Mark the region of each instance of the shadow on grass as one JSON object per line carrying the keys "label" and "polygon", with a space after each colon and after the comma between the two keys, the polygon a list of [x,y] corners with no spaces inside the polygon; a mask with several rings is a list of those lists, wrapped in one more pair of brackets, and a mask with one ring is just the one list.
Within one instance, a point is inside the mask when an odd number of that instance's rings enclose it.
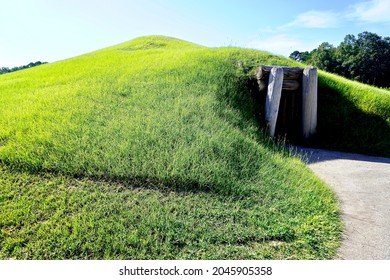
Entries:
{"label": "shadow on grass", "polygon": [[390,164],[390,158],[362,155],[363,154],[348,153],[336,151],[332,151],[320,149],[307,148],[301,147],[288,147],[292,149],[293,153],[302,158],[305,163],[310,164],[327,161],[338,160],[347,160],[368,162],[375,163],[386,164]]}
{"label": "shadow on grass", "polygon": [[65,173],[59,170],[40,169],[30,169],[26,166],[22,166],[0,161],[0,170],[5,167],[8,171],[16,173],[24,173],[33,176],[37,176],[48,179],[56,177],[62,177],[68,180],[89,181],[92,183],[103,183],[115,186],[125,191],[128,190],[147,189],[157,191],[164,194],[175,193],[184,195],[193,194],[204,194],[211,195],[215,198],[218,198],[222,201],[228,201],[232,199],[236,200],[245,199],[253,195],[253,189],[250,188],[238,187],[233,184],[220,184],[210,181],[202,183],[196,180],[186,179],[181,178],[178,176],[171,176],[168,178],[162,178],[147,176],[128,176],[106,175],[102,176],[98,175],[87,175],[81,172],[75,173]]}
{"label": "shadow on grass", "polygon": [[382,117],[364,112],[355,106],[352,101],[348,99],[326,83],[325,78],[319,76],[318,107],[318,120],[317,133],[308,147],[323,148],[348,152],[379,156],[390,157],[390,127]]}
{"label": "shadow on grass", "polygon": [[172,177],[168,179],[164,179],[148,177],[118,177],[120,176],[110,177],[88,176],[78,175],[80,176],[73,176],[73,178],[81,180],[85,179],[90,180],[96,182],[102,182],[116,185],[121,187],[126,190],[131,189],[146,189],[155,190],[165,194],[173,192],[177,193],[188,194],[210,193],[219,194],[218,190],[226,191],[225,195],[232,194],[228,190],[224,190],[219,186],[209,184],[207,185],[203,185],[198,182],[194,180],[190,181],[189,179],[185,181],[179,178]]}
{"label": "shadow on grass", "polygon": [[[226,121],[241,130],[245,130],[246,127],[254,124],[258,127],[260,132],[257,136],[258,140],[264,142],[265,134],[263,131],[265,104],[265,96],[260,93],[258,86],[257,81],[254,77],[242,76],[237,77],[231,73],[225,77],[226,83],[218,91],[217,97],[220,105],[219,108],[219,115]],[[230,115],[226,114],[224,110],[226,108],[230,108],[240,113],[240,117],[238,120],[234,120]]]}

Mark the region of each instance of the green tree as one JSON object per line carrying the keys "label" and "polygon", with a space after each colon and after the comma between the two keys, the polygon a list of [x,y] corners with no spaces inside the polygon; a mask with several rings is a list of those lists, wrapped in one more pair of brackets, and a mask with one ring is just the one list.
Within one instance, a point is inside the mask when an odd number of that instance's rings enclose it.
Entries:
{"label": "green tree", "polygon": [[336,50],[332,45],[327,42],[324,42],[316,49],[311,52],[310,57],[311,55],[310,61],[312,64],[323,70],[330,72],[334,72],[337,68],[336,54]]}
{"label": "green tree", "polygon": [[353,35],[347,35],[337,48],[326,42],[322,43],[319,47],[310,53],[307,60],[301,59],[301,52],[297,51],[293,52],[289,57],[296,60],[310,63],[325,71],[336,73],[351,79],[370,84],[383,87],[390,87],[390,37],[383,38],[375,33],[367,32],[362,32],[356,37]]}
{"label": "green tree", "polygon": [[0,74],[4,74],[6,73],[13,72],[37,66],[48,63],[46,62],[36,61],[38,62],[34,62],[36,63],[31,62],[27,65],[20,66],[11,68],[11,69],[7,67],[1,67],[0,70]]}
{"label": "green tree", "polygon": [[305,62],[309,60],[310,58],[310,53],[308,51],[302,52],[300,52],[297,50],[290,54],[289,58],[290,58],[299,62]]}
{"label": "green tree", "polygon": [[1,67],[0,70],[0,74],[4,74],[10,72],[10,69],[7,67]]}
{"label": "green tree", "polygon": [[359,33],[357,39],[352,35],[347,35],[338,48],[337,59],[340,63],[340,74],[346,77],[351,78],[366,83],[379,86],[390,87],[390,81],[388,77],[390,73],[390,38],[383,38],[374,33],[367,32]]}

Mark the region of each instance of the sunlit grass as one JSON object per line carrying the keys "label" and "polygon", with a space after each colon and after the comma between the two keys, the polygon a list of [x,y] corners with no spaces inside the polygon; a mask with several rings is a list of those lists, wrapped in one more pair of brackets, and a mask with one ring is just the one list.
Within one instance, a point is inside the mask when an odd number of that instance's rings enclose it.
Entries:
{"label": "sunlit grass", "polygon": [[341,230],[338,208],[334,194],[298,160],[276,146],[263,135],[258,125],[252,99],[245,84],[245,72],[239,64],[269,64],[288,65],[295,62],[262,52],[232,48],[212,49],[165,37],[144,37],[123,44],[71,59],[1,76],[0,81],[0,258],[35,259],[260,259],[322,259],[335,257]]}

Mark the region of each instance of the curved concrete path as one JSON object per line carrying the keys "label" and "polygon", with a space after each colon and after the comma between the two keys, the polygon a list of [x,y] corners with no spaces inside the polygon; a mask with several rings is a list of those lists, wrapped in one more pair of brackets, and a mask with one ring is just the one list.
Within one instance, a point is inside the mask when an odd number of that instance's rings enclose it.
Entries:
{"label": "curved concrete path", "polygon": [[390,158],[375,157],[339,152],[315,149],[302,148],[298,148],[298,153],[303,154],[303,158],[307,163],[309,168],[332,187],[338,196],[342,211],[342,219],[345,226],[342,243],[338,255],[338,259],[357,260],[390,260]]}

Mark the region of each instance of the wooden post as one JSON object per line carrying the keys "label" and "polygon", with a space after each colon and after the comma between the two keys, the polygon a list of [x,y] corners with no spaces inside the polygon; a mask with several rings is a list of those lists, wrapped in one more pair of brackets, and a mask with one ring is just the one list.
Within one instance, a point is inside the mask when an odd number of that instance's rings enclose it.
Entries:
{"label": "wooden post", "polygon": [[313,67],[308,67],[303,70],[302,85],[302,136],[305,141],[307,139],[315,133],[317,124],[317,87],[318,81],[317,83],[318,78],[317,69]]}
{"label": "wooden post", "polygon": [[273,67],[270,72],[269,78],[268,89],[266,100],[265,113],[265,118],[267,130],[269,136],[273,137],[275,133],[276,123],[278,114],[283,82],[283,69],[279,67]]}

